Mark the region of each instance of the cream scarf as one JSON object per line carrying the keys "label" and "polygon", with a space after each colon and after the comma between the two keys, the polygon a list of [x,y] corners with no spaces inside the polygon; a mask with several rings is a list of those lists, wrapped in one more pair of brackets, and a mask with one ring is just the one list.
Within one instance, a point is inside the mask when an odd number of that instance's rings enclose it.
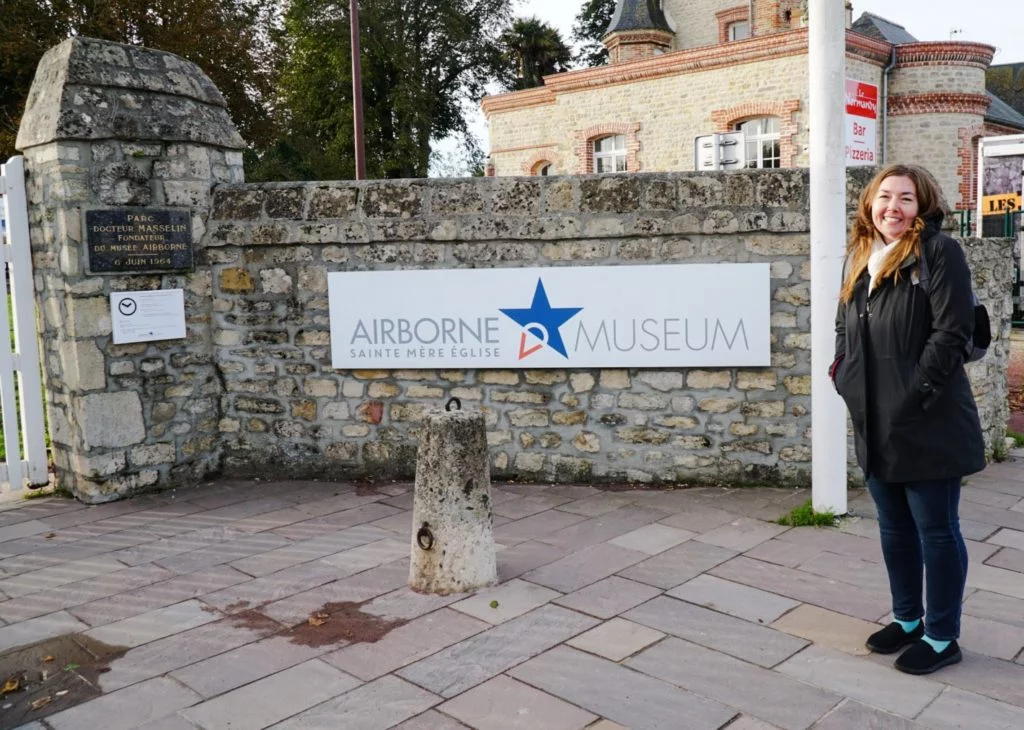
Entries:
{"label": "cream scarf", "polygon": [[886,244],[880,239],[876,239],[872,245],[872,250],[868,260],[867,267],[870,276],[869,289],[869,293],[873,291],[877,283],[877,275],[882,268],[886,258],[895,247],[895,242],[892,244]]}

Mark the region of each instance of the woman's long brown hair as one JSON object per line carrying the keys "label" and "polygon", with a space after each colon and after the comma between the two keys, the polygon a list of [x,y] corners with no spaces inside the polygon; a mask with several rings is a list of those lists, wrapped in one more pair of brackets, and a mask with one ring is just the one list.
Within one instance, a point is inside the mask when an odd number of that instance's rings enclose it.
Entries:
{"label": "woman's long brown hair", "polygon": [[883,265],[877,276],[880,281],[892,275],[895,281],[899,280],[901,264],[911,255],[920,256],[921,234],[925,226],[925,220],[943,210],[943,201],[941,192],[930,173],[923,168],[913,165],[893,164],[880,171],[863,190],[859,200],[856,219],[853,223],[847,248],[847,274],[840,293],[840,300],[847,304],[852,298],[856,284],[867,267],[873,244],[880,236],[872,221],[872,204],[883,181],[891,176],[904,176],[910,178],[914,185],[919,209],[916,217],[907,235],[895,244],[896,250],[883,259]]}

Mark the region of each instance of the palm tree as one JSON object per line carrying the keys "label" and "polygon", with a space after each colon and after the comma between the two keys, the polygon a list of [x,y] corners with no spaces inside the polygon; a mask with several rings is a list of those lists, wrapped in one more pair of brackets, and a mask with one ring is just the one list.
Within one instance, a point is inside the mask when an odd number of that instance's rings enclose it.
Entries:
{"label": "palm tree", "polygon": [[572,52],[562,39],[557,29],[535,17],[516,19],[500,38],[507,69],[502,80],[505,86],[511,90],[527,89],[543,85],[543,76],[567,70],[571,64]]}

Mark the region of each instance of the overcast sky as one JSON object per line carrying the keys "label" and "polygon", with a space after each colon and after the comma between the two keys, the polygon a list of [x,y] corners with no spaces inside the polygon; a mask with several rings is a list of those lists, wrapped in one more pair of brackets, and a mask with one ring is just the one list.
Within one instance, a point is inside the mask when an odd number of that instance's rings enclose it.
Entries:
{"label": "overcast sky", "polygon": [[[923,41],[956,39],[985,43],[997,47],[993,64],[1024,62],[1024,0],[901,0],[897,3],[892,0],[853,0],[853,12],[855,20],[862,12],[870,12],[905,27],[910,34]],[[583,4],[583,0],[519,0],[516,16],[535,16],[558,27],[566,41],[570,41],[573,21]],[[474,109],[471,115],[471,128],[485,151],[488,145],[486,123],[478,109]],[[442,150],[453,150],[456,146],[445,140],[438,146]]]}

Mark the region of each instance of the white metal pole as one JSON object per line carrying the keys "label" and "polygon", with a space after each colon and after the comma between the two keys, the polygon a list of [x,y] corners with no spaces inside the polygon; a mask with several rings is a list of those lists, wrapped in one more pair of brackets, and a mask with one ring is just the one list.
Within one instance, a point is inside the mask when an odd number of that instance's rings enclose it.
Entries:
{"label": "white metal pole", "polygon": [[834,320],[840,287],[846,232],[846,186],[844,121],[845,101],[845,9],[843,0],[810,0],[809,8],[810,196],[812,420],[812,498],[814,510],[831,510],[838,515],[847,513],[847,440],[845,407],[829,381],[828,370],[833,358],[835,337]]}

